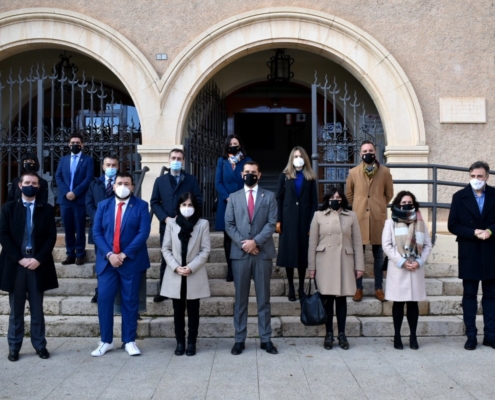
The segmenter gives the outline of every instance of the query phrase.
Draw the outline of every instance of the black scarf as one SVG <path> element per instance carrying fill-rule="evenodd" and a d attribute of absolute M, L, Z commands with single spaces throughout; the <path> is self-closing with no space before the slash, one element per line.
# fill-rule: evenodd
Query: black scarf
<path fill-rule="evenodd" d="M 179 212 L 176 218 L 176 222 L 181 228 L 181 229 L 178 235 L 179 239 L 181 242 L 181 248 L 182 266 L 187 266 L 187 253 L 189 240 L 192 234 L 194 227 L 200 218 L 194 215 L 187 219 Z"/>

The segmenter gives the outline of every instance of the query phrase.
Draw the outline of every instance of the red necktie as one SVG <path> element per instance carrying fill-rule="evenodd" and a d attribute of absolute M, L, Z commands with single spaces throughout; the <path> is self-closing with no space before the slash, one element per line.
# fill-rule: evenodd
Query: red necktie
<path fill-rule="evenodd" d="M 120 247 L 120 232 L 121 228 L 122 212 L 122 208 L 125 203 L 126 202 L 120 202 L 118 205 L 118 209 L 116 218 L 114 235 L 113 246 L 113 251 L 115 254 L 119 254 L 121 252 Z"/>
<path fill-rule="evenodd" d="M 254 211 L 254 202 L 253 193 L 252 195 L 253 190 L 249 190 L 248 209 L 248 211 L 250 222 L 252 222 Z"/>

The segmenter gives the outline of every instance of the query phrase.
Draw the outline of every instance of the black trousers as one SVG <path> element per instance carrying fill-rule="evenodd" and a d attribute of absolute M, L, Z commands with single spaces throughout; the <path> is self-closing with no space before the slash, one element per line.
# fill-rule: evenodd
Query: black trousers
<path fill-rule="evenodd" d="M 375 290 L 383 289 L 383 272 L 382 270 L 384 257 L 383 256 L 383 250 L 381 245 L 372 245 L 372 250 L 374 261 L 374 272 Z M 357 289 L 363 289 L 363 277 L 356 279 Z M 363 254 L 365 251 L 365 245 L 363 245 Z"/>
<path fill-rule="evenodd" d="M 23 267 L 19 265 L 18 268 L 15 281 L 14 291 L 9 293 L 9 301 L 11 310 L 9 319 L 8 336 L 9 350 L 20 351 L 23 342 L 24 332 L 24 317 L 26 298 L 28 299 L 31 317 L 31 326 L 30 328 L 31 342 L 34 348 L 39 350 L 46 347 L 45 330 L 45 325 L 43 309 L 43 292 L 38 291 L 37 286 L 36 272 Z"/>
<path fill-rule="evenodd" d="M 464 291 L 462 301 L 463 313 L 463 317 L 466 329 L 466 336 L 470 337 L 477 336 L 476 319 L 476 315 L 478 307 L 477 300 L 477 294 L 480 282 L 479 280 L 469 280 L 463 279 L 463 285 Z M 495 279 L 481 281 L 483 295 L 481 303 L 482 304 L 484 325 L 484 336 L 491 339 L 495 339 Z"/>
<path fill-rule="evenodd" d="M 200 299 L 187 300 L 187 277 L 182 277 L 181 288 L 181 299 L 172 299 L 174 312 L 174 323 L 176 339 L 179 341 L 184 341 L 186 336 L 185 327 L 185 313 L 187 308 L 188 320 L 188 343 L 196 343 L 197 336 L 198 336 L 199 320 Z"/>
<path fill-rule="evenodd" d="M 333 333 L 333 324 L 334 304 L 335 302 L 335 307 L 337 320 L 338 330 L 339 333 L 345 333 L 346 320 L 347 312 L 347 302 L 346 297 L 341 296 L 327 295 L 321 295 L 324 302 L 324 307 L 327 315 L 326 328 L 326 333 Z"/>

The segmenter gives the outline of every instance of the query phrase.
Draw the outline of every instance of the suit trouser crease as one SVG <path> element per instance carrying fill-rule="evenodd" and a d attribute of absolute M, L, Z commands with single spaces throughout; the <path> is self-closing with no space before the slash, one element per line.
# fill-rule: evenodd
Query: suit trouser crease
<path fill-rule="evenodd" d="M 26 298 L 28 298 L 31 319 L 30 330 L 32 346 L 36 349 L 41 349 L 46 347 L 45 329 L 45 323 L 43 309 L 43 301 L 44 293 L 37 290 L 37 285 L 36 272 L 23 267 L 19 265 L 14 285 L 14 291 L 9 293 L 9 301 L 11 310 L 9 318 L 8 336 L 9 350 L 20 351 L 23 342 L 24 332 L 24 317 Z"/>
<path fill-rule="evenodd" d="M 187 277 L 182 277 L 181 284 L 180 299 L 172 299 L 174 314 L 174 322 L 175 334 L 177 341 L 184 341 L 186 336 L 185 327 L 185 313 L 187 308 L 188 322 L 188 343 L 196 343 L 199 327 L 199 322 L 200 316 L 199 312 L 200 308 L 200 299 L 187 299 Z"/>
<path fill-rule="evenodd" d="M 232 262 L 235 290 L 234 323 L 235 331 L 235 342 L 245 342 L 247 335 L 247 325 L 249 294 L 251 282 L 251 278 L 253 278 L 255 287 L 258 313 L 258 326 L 260 341 L 263 343 L 270 342 L 272 333 L 271 324 L 270 284 L 272 269 L 272 259 L 265 260 L 249 254 L 246 259 L 233 259 Z"/>
<path fill-rule="evenodd" d="M 86 209 L 84 204 L 80 205 L 74 202 L 70 202 L 60 206 L 61 215 L 65 233 L 66 251 L 68 257 L 85 257 L 86 234 L 85 232 L 86 226 Z"/>
<path fill-rule="evenodd" d="M 120 289 L 121 297 L 122 325 L 122 342 L 127 343 L 135 341 L 137 334 L 137 323 L 139 303 L 139 292 L 140 282 L 142 275 L 142 271 L 132 274 L 123 274 L 119 268 L 115 268 L 110 265 L 98 276 L 98 286 L 99 290 L 98 297 L 98 312 L 101 335 L 101 341 L 107 343 L 112 343 L 113 339 L 114 311 L 114 304 L 117 293 Z"/>
<path fill-rule="evenodd" d="M 384 258 L 383 255 L 383 250 L 381 245 L 372 245 L 372 250 L 374 261 L 373 266 L 374 272 L 374 276 L 375 290 L 383 289 L 383 272 L 382 270 Z M 357 289 L 363 289 L 363 277 L 356 279 Z M 365 245 L 363 245 L 363 252 L 365 252 Z"/>
<path fill-rule="evenodd" d="M 477 334 L 476 321 L 476 315 L 478 308 L 477 297 L 480 281 L 478 280 L 471 280 L 463 279 L 463 296 L 462 300 L 463 314 L 463 318 L 466 330 L 466 336 L 471 337 L 475 337 Z M 482 292 L 482 298 L 481 303 L 483 311 L 484 331 L 484 336 L 495 339 L 495 279 L 481 280 Z"/>

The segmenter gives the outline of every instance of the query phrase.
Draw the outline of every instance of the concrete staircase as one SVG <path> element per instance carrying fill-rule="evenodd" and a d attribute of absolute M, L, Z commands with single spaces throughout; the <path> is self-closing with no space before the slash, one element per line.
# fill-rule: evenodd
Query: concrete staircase
<path fill-rule="evenodd" d="M 65 258 L 64 237 L 60 234 L 54 253 L 60 288 L 46 292 L 44 301 L 47 336 L 99 337 L 99 333 L 96 304 L 89 303 L 96 285 L 96 276 L 94 270 L 94 249 L 89 246 L 86 266 L 63 266 L 59 263 Z M 431 263 L 426 265 L 427 279 L 426 287 L 428 300 L 420 304 L 420 318 L 418 332 L 419 336 L 464 335 L 461 306 L 462 282 L 456 278 L 457 266 L 446 263 Z M 227 267 L 222 246 L 223 233 L 211 233 L 212 249 L 207 267 L 212 297 L 201 300 L 200 337 L 232 337 L 234 332 L 232 319 L 234 303 L 234 285 L 225 281 Z M 393 336 L 393 328 L 391 314 L 392 302 L 381 303 L 374 298 L 374 285 L 372 277 L 371 254 L 366 253 L 365 297 L 361 303 L 355 303 L 348 297 L 347 335 L 352 336 Z M 147 274 L 147 309 L 138 325 L 138 336 L 143 337 L 174 337 L 172 304 L 170 300 L 157 304 L 152 301 L 153 296 L 158 293 L 160 253 L 158 237 L 150 237 L 148 244 L 152 266 Z M 288 302 L 286 295 L 288 287 L 284 268 L 274 266 L 271 284 L 272 324 L 274 336 L 324 336 L 324 326 L 306 327 L 299 322 L 300 308 L 299 302 Z M 9 305 L 7 294 L 0 291 L 0 335 L 7 335 Z M 248 336 L 258 336 L 255 297 L 251 297 L 249 307 Z M 115 317 L 115 336 L 120 337 L 120 317 Z M 403 334 L 408 335 L 407 324 L 404 320 Z M 482 328 L 482 320 L 478 316 L 478 326 Z M 253 285 L 250 296 L 254 296 Z M 26 331 L 30 330 L 27 322 Z M 30 320 L 27 314 L 26 322 Z"/>

